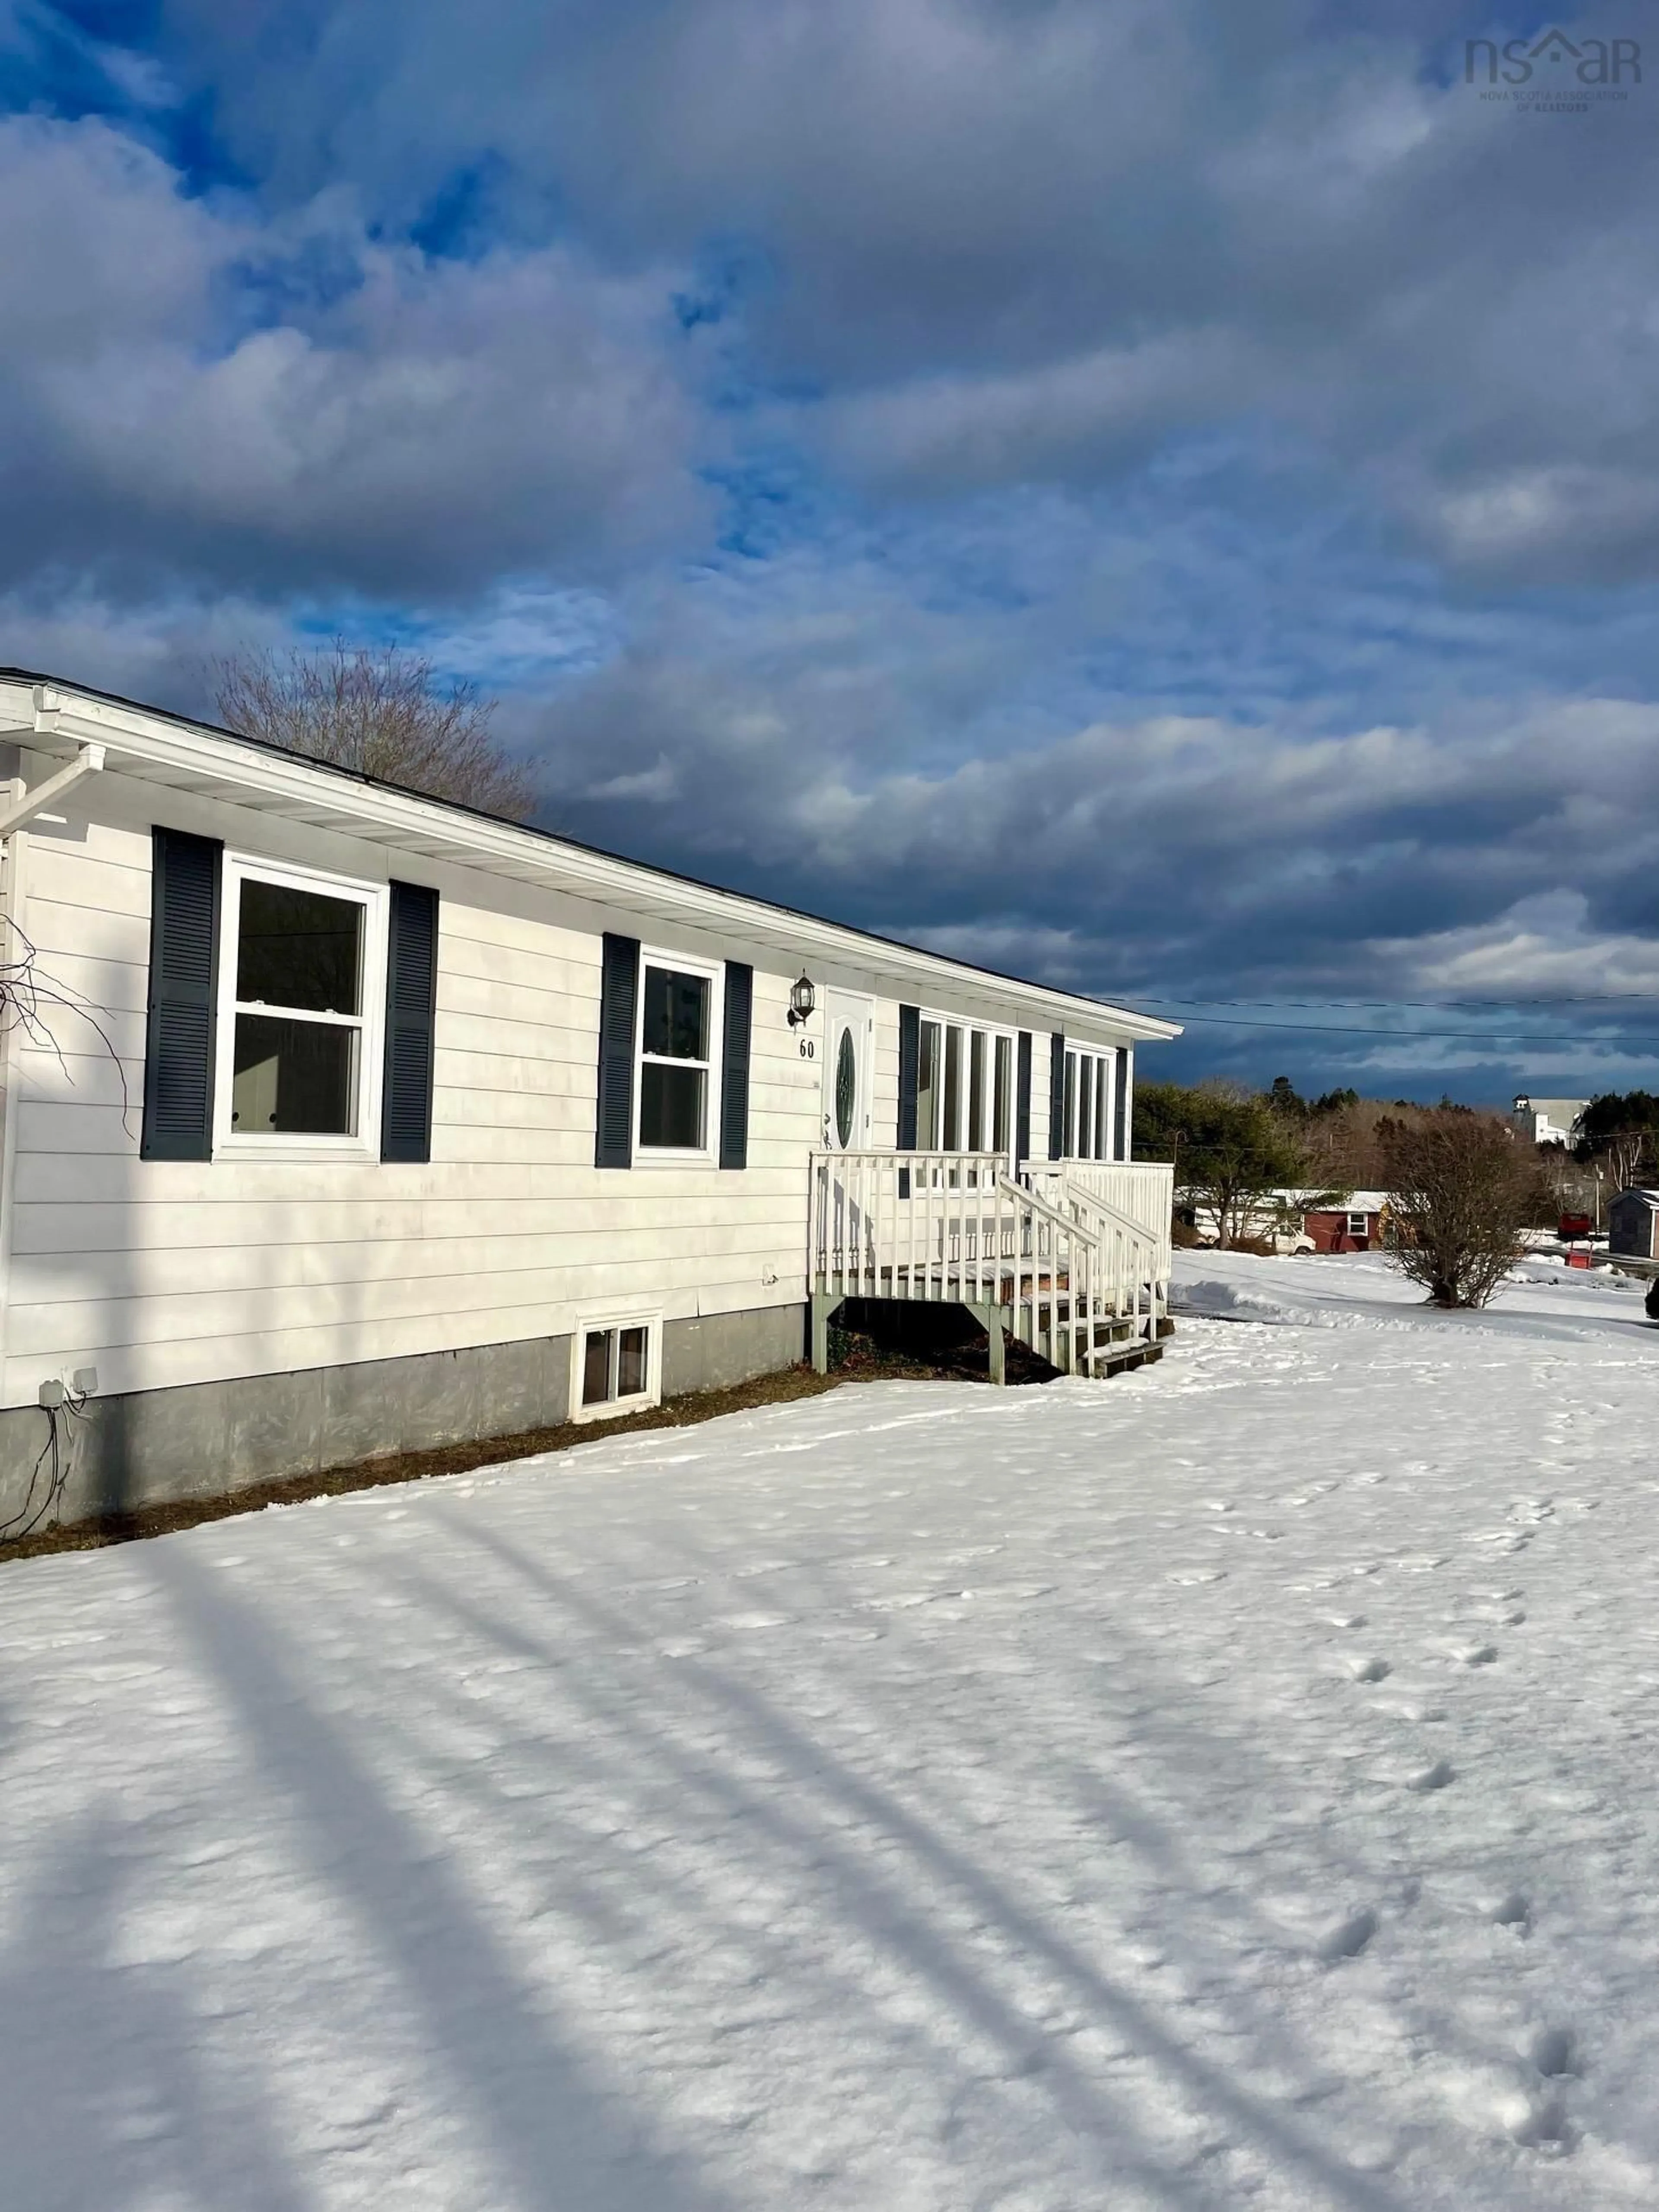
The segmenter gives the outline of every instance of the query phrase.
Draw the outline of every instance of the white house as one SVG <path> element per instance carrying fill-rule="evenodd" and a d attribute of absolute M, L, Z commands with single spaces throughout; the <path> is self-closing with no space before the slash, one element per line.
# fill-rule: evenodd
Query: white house
<path fill-rule="evenodd" d="M 971 1307 L 990 1330 L 994 1373 L 1009 1329 L 1061 1366 L 1094 1371 L 1156 1337 L 1167 1277 L 1170 1170 L 1129 1164 L 1134 1048 L 1176 1027 L 684 878 L 36 673 L 0 670 L 4 911 L 15 1018 L 5 1036 L 0 1187 L 0 1523 L 16 1514 L 42 1454 L 62 1474 L 64 1517 L 620 1409 L 792 1364 L 846 1297 L 947 1299 Z"/>
<path fill-rule="evenodd" d="M 1568 1148 L 1577 1141 L 1583 1117 L 1591 1102 L 1587 1099 L 1541 1098 L 1524 1094 L 1516 1097 L 1511 1118 L 1516 1131 L 1527 1140 L 1538 1145 L 1557 1144 Z"/>

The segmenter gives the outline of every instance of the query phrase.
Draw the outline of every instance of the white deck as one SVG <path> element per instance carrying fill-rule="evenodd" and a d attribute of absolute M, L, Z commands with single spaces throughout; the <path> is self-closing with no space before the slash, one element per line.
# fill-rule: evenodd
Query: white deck
<path fill-rule="evenodd" d="M 993 1330 L 993 1375 L 1000 1373 L 1001 1331 L 1008 1331 L 1066 1371 L 1095 1372 L 1128 1345 L 1154 1345 L 1167 1308 L 1172 1169 L 1159 1164 L 1069 1164 L 1009 1173 L 1005 1157 L 991 1153 L 851 1152 L 812 1156 L 808 1279 L 817 1316 L 844 1297 L 917 1300 L 964 1305 Z"/>

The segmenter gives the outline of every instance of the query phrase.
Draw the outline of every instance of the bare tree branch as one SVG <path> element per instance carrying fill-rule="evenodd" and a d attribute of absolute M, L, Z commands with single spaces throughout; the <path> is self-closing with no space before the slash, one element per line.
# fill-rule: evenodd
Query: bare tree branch
<path fill-rule="evenodd" d="M 66 1081 L 74 1085 L 59 1041 L 46 1018 L 46 1009 L 75 1016 L 93 1030 L 115 1067 L 121 1091 L 123 1127 L 131 1134 L 129 1121 L 131 1101 L 125 1066 L 102 1018 L 107 1011 L 39 970 L 37 948 L 14 920 L 6 923 L 18 950 L 0 958 L 0 1037 L 20 1027 L 32 1047 L 52 1051 Z"/>
<path fill-rule="evenodd" d="M 512 819 L 523 819 L 532 809 L 536 794 L 526 769 L 508 757 L 489 728 L 495 705 L 469 681 L 442 682 L 430 659 L 394 645 L 374 652 L 337 637 L 330 646 L 309 652 L 244 651 L 214 662 L 210 669 L 219 716 L 228 728 L 297 754 L 352 769 L 392 783 Z"/>

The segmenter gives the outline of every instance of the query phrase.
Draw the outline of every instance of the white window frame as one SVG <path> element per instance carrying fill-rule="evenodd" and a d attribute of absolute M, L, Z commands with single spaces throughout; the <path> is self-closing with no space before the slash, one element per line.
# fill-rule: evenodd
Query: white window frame
<path fill-rule="evenodd" d="M 603 1420 L 653 1408 L 660 1403 L 663 1321 L 662 1310 L 617 1307 L 583 1314 L 576 1322 L 572 1344 L 568 1418 L 573 1422 Z M 643 1328 L 647 1339 L 647 1389 L 623 1398 L 611 1397 L 587 1406 L 582 1400 L 586 1336 L 600 1330 L 616 1334 L 632 1328 Z"/>
<path fill-rule="evenodd" d="M 717 1164 L 723 1054 L 724 962 L 666 948 L 642 946 L 640 952 L 634 1043 L 632 1119 L 633 1158 L 636 1165 Z M 706 978 L 710 985 L 707 1062 L 653 1059 L 654 1064 L 681 1066 L 704 1066 L 706 1072 L 704 1144 L 698 1148 L 646 1146 L 641 1136 L 643 1105 L 643 1071 L 647 1063 L 643 1047 L 647 969 L 651 967 Z"/>
<path fill-rule="evenodd" d="M 379 1160 L 380 1154 L 380 1119 L 390 890 L 388 884 L 367 882 L 259 855 L 226 853 L 222 860 L 219 925 L 213 1157 L 282 1161 Z M 235 1025 L 239 1006 L 236 995 L 241 884 L 249 879 L 349 900 L 364 908 L 361 1018 L 333 1017 L 303 1009 L 271 1008 L 270 1012 L 328 1026 L 356 1027 L 360 1036 L 356 1130 L 352 1134 L 240 1131 L 232 1125 Z"/>
<path fill-rule="evenodd" d="M 1059 1101 L 1051 1101 L 1050 1110 L 1061 1115 L 1061 1159 L 1083 1164 L 1114 1164 L 1117 1103 L 1118 1059 L 1116 1048 L 1086 1044 L 1066 1039 L 1062 1092 Z M 1066 1127 L 1068 1097 L 1075 1108 L 1080 1105 L 1084 1087 L 1082 1062 L 1092 1063 L 1088 1087 L 1094 1129 L 1089 1137 L 1091 1147 L 1097 1131 L 1102 1149 L 1079 1150 L 1076 1146 L 1077 1128 Z"/>
<path fill-rule="evenodd" d="M 1365 1213 L 1349 1211 L 1346 1214 L 1346 1234 L 1350 1237 L 1370 1237 L 1370 1216 Z"/>
<path fill-rule="evenodd" d="M 924 1007 L 919 1010 L 921 1025 L 933 1024 L 939 1031 L 936 1077 L 939 1127 L 932 1142 L 927 1141 L 919 1121 L 916 1148 L 919 1152 L 963 1152 L 970 1151 L 965 1141 L 970 1110 L 973 1036 L 976 1032 L 986 1038 L 984 1098 L 988 1141 L 975 1150 L 1006 1159 L 1012 1164 L 1018 1141 L 1018 1034 L 1010 1027 L 959 1014 L 950 1014 Z M 998 1040 L 1007 1043 L 1008 1092 L 1006 1142 L 1000 1146 L 995 1140 L 995 1075 Z M 960 1034 L 957 1091 L 957 1128 L 953 1131 L 945 1127 L 946 1058 L 949 1048 L 948 1032 L 953 1029 Z M 921 1111 L 919 1030 L 918 1116 Z"/>

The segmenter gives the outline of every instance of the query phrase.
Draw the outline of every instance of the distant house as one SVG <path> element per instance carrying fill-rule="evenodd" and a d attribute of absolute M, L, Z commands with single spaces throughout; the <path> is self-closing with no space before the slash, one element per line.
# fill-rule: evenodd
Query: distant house
<path fill-rule="evenodd" d="M 1517 1133 L 1535 1145 L 1558 1144 L 1568 1148 L 1577 1142 L 1581 1133 L 1583 1117 L 1591 1102 L 1586 1099 L 1543 1098 L 1524 1094 L 1516 1097 L 1511 1119 Z"/>
<path fill-rule="evenodd" d="M 1644 1259 L 1659 1259 L 1659 1188 L 1632 1188 L 1620 1192 L 1608 1205 L 1608 1250 L 1610 1255 Z"/>
<path fill-rule="evenodd" d="M 1360 1252 L 1376 1249 L 1381 1245 L 1382 1221 L 1387 1204 L 1386 1194 L 1376 1190 L 1351 1192 L 1343 1204 L 1310 1208 L 1303 1213 L 1304 1230 L 1316 1253 Z"/>
<path fill-rule="evenodd" d="M 1330 1199 L 1330 1193 L 1285 1188 L 1274 1191 L 1251 1208 L 1237 1231 L 1243 1242 L 1267 1243 L 1279 1255 L 1363 1251 L 1379 1248 L 1388 1197 L 1379 1191 L 1358 1191 L 1326 1205 L 1310 1206 L 1310 1199 Z M 1204 1244 L 1217 1243 L 1218 1230 L 1215 1209 L 1200 1206 L 1184 1209 L 1182 1218 Z"/>

